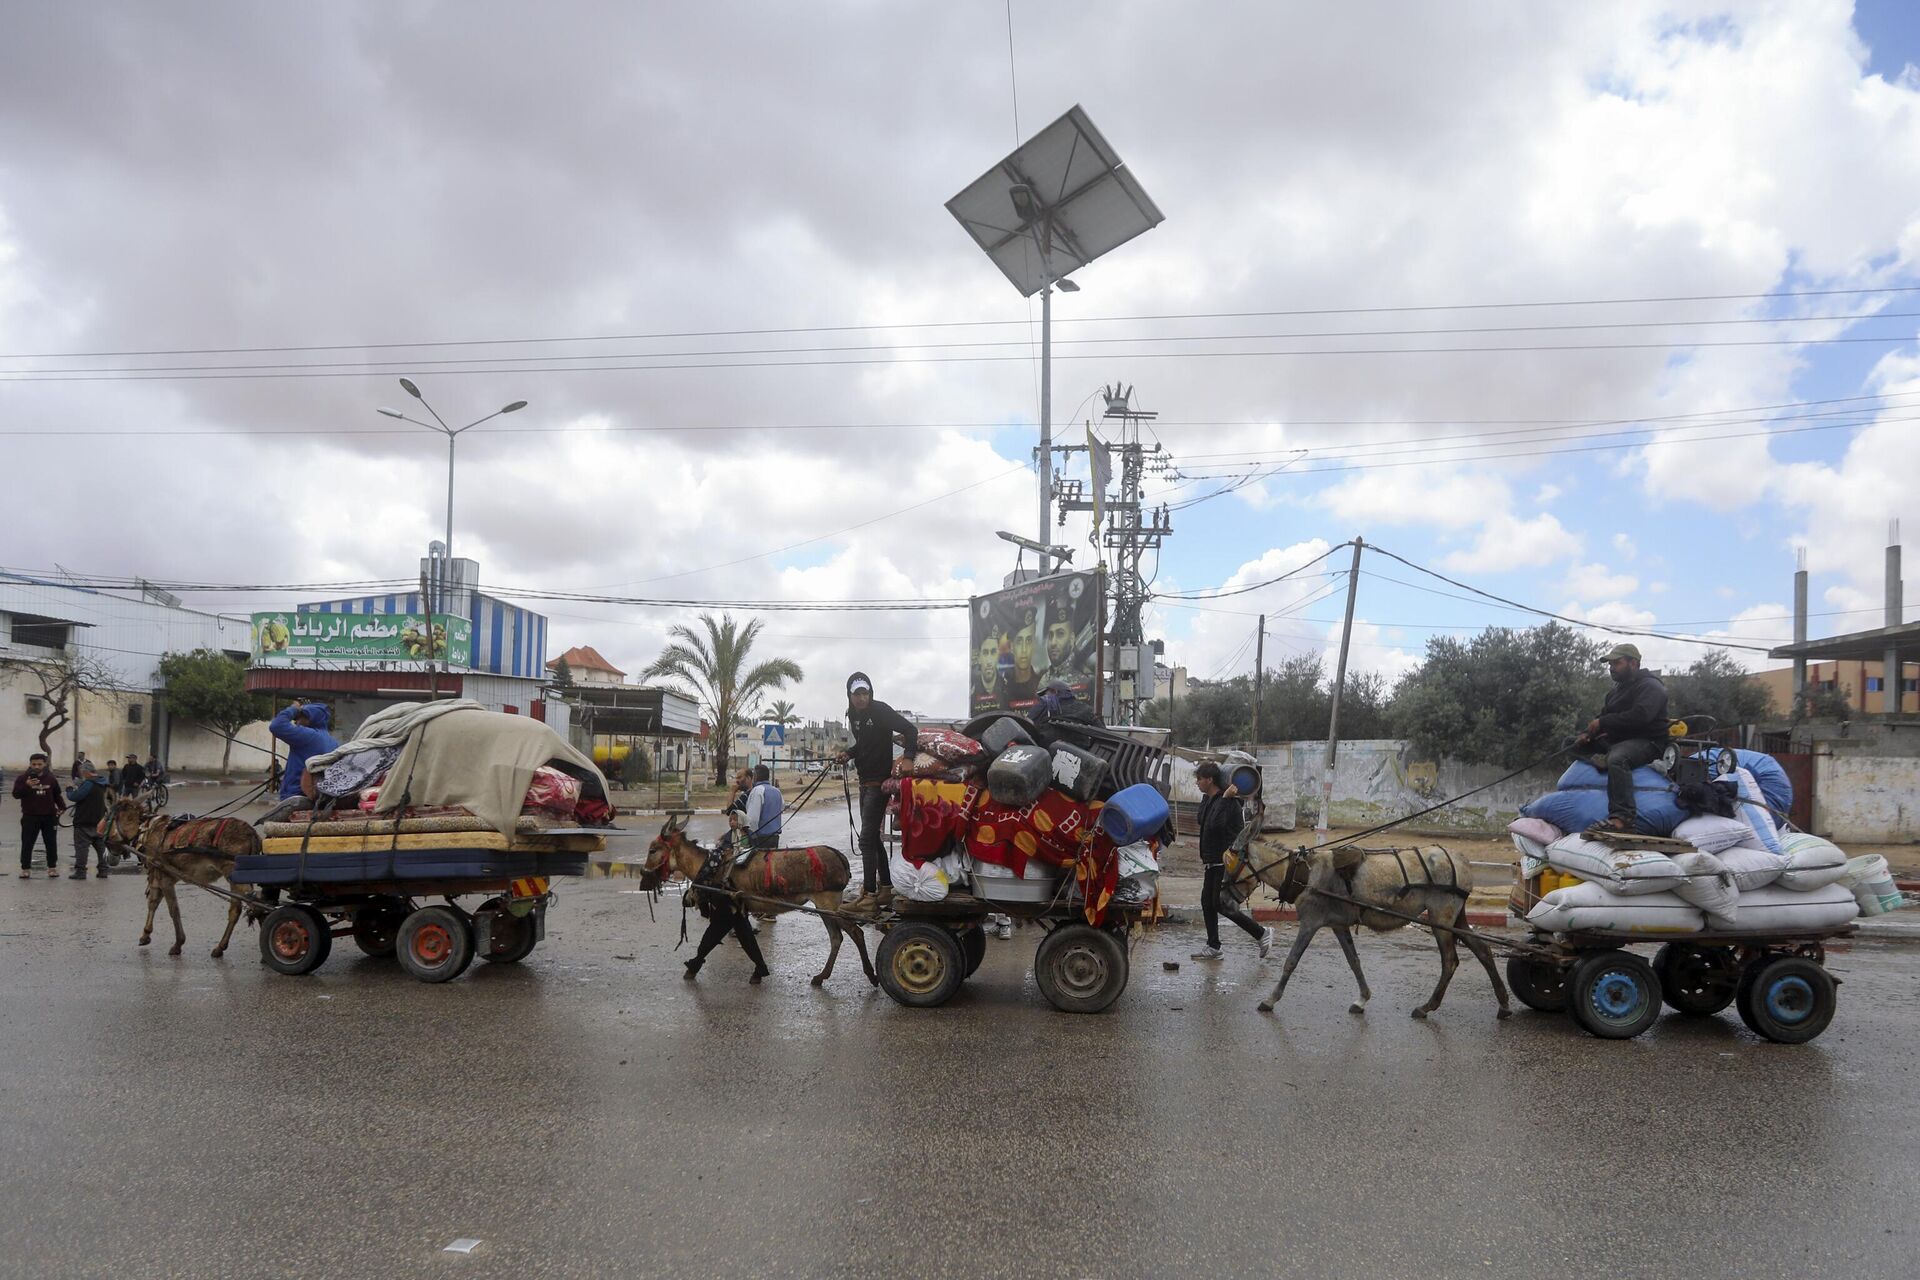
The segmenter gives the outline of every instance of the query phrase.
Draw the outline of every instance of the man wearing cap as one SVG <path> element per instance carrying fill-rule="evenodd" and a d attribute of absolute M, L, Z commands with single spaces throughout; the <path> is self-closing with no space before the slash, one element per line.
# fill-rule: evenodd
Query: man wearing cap
<path fill-rule="evenodd" d="M 840 764 L 851 760 L 858 773 L 860 826 L 859 845 L 863 866 L 863 893 L 850 905 L 855 910 L 888 905 L 892 895 L 891 877 L 880 836 L 888 800 L 881 786 L 891 775 L 896 734 L 910 758 L 918 749 L 917 727 L 889 705 L 874 699 L 871 681 L 864 672 L 854 672 L 848 679 L 848 724 L 852 740 L 850 748 L 836 756 Z"/>
<path fill-rule="evenodd" d="M 1665 748 L 1668 736 L 1668 694 L 1661 681 L 1641 668 L 1641 653 L 1634 644 L 1621 643 L 1604 655 L 1613 684 L 1597 717 L 1590 722 L 1574 746 L 1608 779 L 1609 814 L 1594 830 L 1626 832 L 1634 830 L 1637 813 L 1632 772 L 1654 761 Z"/>

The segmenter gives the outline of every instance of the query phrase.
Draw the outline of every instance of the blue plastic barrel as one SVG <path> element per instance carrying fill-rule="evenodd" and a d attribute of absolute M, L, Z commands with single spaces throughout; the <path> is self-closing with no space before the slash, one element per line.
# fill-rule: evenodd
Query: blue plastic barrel
<path fill-rule="evenodd" d="M 1243 797 L 1253 795 L 1259 788 L 1260 777 L 1258 770 L 1251 766 L 1240 765 L 1232 768 L 1227 777 L 1227 783 L 1237 789 L 1238 794 Z"/>
<path fill-rule="evenodd" d="M 1156 836 L 1168 822 L 1169 810 L 1165 797 L 1150 784 L 1140 783 L 1125 788 L 1115 793 L 1102 808 L 1100 816 L 1101 827 L 1117 845 L 1127 845 Z"/>

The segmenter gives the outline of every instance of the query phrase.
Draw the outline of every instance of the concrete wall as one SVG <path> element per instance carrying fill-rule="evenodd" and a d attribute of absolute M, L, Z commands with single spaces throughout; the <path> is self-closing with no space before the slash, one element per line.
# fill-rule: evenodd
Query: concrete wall
<path fill-rule="evenodd" d="M 1815 795 L 1813 825 L 1816 832 L 1840 843 L 1901 843 L 1920 840 L 1920 757 L 1883 755 L 1832 749 L 1833 744 L 1825 744 L 1814 753 Z"/>

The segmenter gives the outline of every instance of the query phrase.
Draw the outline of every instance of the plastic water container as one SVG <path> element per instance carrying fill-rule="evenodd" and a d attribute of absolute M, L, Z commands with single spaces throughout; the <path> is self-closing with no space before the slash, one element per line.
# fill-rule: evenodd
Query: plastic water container
<path fill-rule="evenodd" d="M 1227 773 L 1226 783 L 1236 788 L 1239 795 L 1244 797 L 1253 795 L 1259 789 L 1260 773 L 1255 767 L 1246 765 L 1233 766 Z"/>
<path fill-rule="evenodd" d="M 1099 790 L 1107 775 L 1108 767 L 1106 760 L 1092 752 L 1069 743 L 1056 743 L 1052 750 L 1052 780 L 1055 787 L 1079 803 L 1089 803 L 1098 797 Z"/>
<path fill-rule="evenodd" d="M 1865 855 L 1848 860 L 1842 882 L 1852 891 L 1862 916 L 1876 915 L 1903 908 L 1905 899 L 1894 881 L 1887 860 L 1879 855 Z"/>
<path fill-rule="evenodd" d="M 979 736 L 980 743 L 990 752 L 999 753 L 1015 743 L 1032 744 L 1032 738 L 1018 722 L 1010 718 L 1003 717 L 994 721 Z"/>
<path fill-rule="evenodd" d="M 999 753 L 988 768 L 987 783 L 990 796 L 996 803 L 1012 808 L 1023 809 L 1037 801 L 1052 779 L 1053 765 L 1052 756 L 1046 749 L 1030 743 L 1015 743 Z"/>
<path fill-rule="evenodd" d="M 1100 825 L 1116 845 L 1125 845 L 1156 837 L 1168 821 L 1169 809 L 1165 797 L 1149 784 L 1142 783 L 1127 787 L 1115 793 L 1100 811 Z"/>

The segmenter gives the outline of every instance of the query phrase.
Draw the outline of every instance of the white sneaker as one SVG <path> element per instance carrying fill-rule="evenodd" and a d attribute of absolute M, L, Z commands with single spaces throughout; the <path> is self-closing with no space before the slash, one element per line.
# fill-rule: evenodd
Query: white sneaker
<path fill-rule="evenodd" d="M 1190 959 L 1197 961 L 1215 961 L 1223 959 L 1224 953 L 1220 947 L 1204 946 L 1190 954 Z"/>
<path fill-rule="evenodd" d="M 1276 935 L 1272 926 L 1266 926 L 1257 942 L 1258 953 L 1261 958 L 1266 958 L 1269 954 Z"/>

